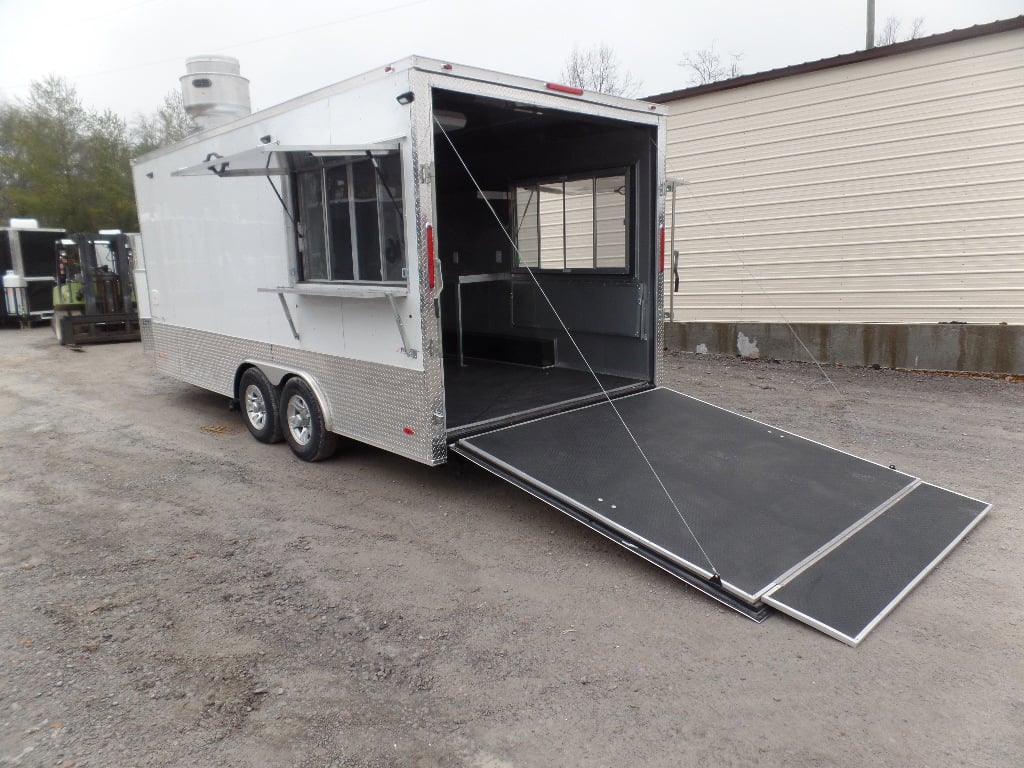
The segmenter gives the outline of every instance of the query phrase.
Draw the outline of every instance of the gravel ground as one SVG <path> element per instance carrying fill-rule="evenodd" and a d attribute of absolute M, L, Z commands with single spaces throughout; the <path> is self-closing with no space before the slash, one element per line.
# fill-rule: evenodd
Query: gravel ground
<path fill-rule="evenodd" d="M 0 333 L 0 766 L 625 766 L 1019 766 L 1024 764 L 1024 664 L 1021 660 L 1024 491 L 1024 384 L 842 367 L 829 369 L 843 395 L 840 399 L 812 366 L 670 354 L 665 361 L 669 386 L 994 503 L 988 519 L 856 650 L 777 614 L 758 626 L 724 609 L 523 493 L 460 461 L 432 469 L 367 447 L 348 445 L 328 463 L 303 465 L 283 447 L 254 442 L 222 397 L 157 376 L 138 343 L 62 349 L 46 328 Z"/>

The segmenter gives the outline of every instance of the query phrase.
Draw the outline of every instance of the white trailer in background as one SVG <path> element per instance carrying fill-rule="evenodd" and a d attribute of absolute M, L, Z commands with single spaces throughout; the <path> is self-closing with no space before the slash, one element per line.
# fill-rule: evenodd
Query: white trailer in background
<path fill-rule="evenodd" d="M 664 112 L 660 106 L 414 57 L 195 135 L 135 161 L 134 176 L 145 255 L 136 272 L 143 340 L 159 371 L 239 401 L 247 429 L 264 443 L 285 439 L 298 458 L 314 461 L 332 454 L 338 435 L 356 439 L 430 465 L 447 461 L 449 449 L 492 471 L 702 591 L 758 621 L 774 606 L 854 644 L 986 513 L 987 505 L 657 386 L 662 345 Z M 896 558 L 903 569 L 878 568 Z"/>

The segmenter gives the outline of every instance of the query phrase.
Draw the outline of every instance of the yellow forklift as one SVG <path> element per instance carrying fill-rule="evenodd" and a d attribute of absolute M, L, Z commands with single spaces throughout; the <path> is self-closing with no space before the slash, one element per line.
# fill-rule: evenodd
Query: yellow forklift
<path fill-rule="evenodd" d="M 82 233 L 59 239 L 56 244 L 56 284 L 53 290 L 53 328 L 60 345 L 140 340 L 138 314 L 132 278 L 134 256 L 130 238 L 119 231 L 102 231 L 98 233 Z"/>

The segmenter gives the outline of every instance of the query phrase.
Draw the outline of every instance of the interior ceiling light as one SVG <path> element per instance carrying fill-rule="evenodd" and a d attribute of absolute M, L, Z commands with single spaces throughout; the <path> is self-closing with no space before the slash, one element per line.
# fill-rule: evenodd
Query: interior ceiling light
<path fill-rule="evenodd" d="M 447 110 L 434 110 L 434 117 L 446 131 L 458 130 L 465 127 L 467 120 L 464 113 Z"/>

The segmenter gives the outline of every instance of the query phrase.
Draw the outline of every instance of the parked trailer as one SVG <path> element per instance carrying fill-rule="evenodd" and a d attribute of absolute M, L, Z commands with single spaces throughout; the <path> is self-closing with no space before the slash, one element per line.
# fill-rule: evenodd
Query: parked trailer
<path fill-rule="evenodd" d="M 135 161 L 134 176 L 145 255 L 135 266 L 143 339 L 159 371 L 239 402 L 248 431 L 264 443 L 284 439 L 301 460 L 330 456 L 340 435 L 434 466 L 458 452 L 748 617 L 761 621 L 773 606 L 854 645 L 987 513 L 988 505 L 658 386 L 662 342 L 664 249 L 663 192 L 664 109 L 658 106 L 421 58 L 412 58 L 198 134 Z"/>
<path fill-rule="evenodd" d="M 54 244 L 64 235 L 65 229 L 41 228 L 34 219 L 11 219 L 8 227 L 0 227 L 0 276 L 11 270 L 25 280 L 26 318 L 15 317 L 7 308 L 5 302 L 0 302 L 0 325 L 20 322 L 37 322 L 50 320 L 53 311 L 52 290 L 55 282 L 54 269 Z"/>

